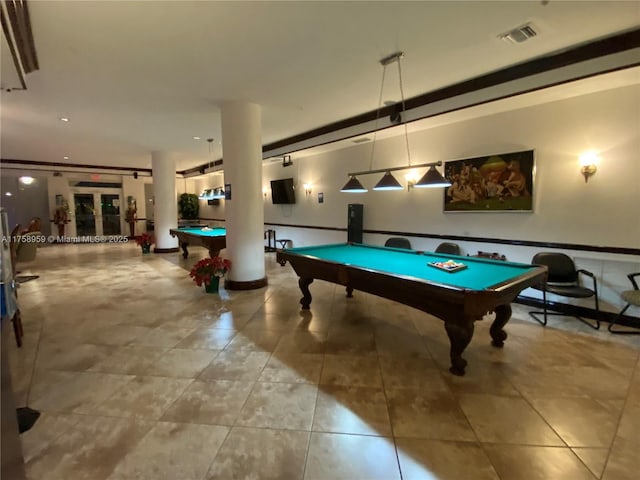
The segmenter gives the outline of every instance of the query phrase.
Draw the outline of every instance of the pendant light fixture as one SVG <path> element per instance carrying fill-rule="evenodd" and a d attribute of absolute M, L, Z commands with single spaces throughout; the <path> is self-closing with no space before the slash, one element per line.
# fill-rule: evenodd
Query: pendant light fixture
<path fill-rule="evenodd" d="M 365 175 L 385 172 L 383 176 L 372 189 L 377 191 L 400 190 L 404 188 L 396 178 L 392 175 L 392 171 L 412 169 L 423 167 L 429 167 L 424 176 L 416 183 L 409 183 L 409 187 L 425 188 L 430 187 L 446 187 L 452 184 L 437 171 L 436 166 L 443 166 L 441 161 L 417 165 L 411 165 L 411 157 L 409 145 L 408 132 L 405 116 L 405 102 L 402 78 L 401 63 L 404 53 L 396 52 L 380 60 L 383 69 L 381 86 L 369 164 L 369 170 L 365 171 L 348 173 L 350 180 L 342 187 L 341 192 L 356 193 L 362 193 L 368 191 L 357 178 L 358 175 Z M 408 162 L 407 166 L 394 167 L 372 170 L 378 124 L 381 111 L 382 99 L 386 67 L 395 62 L 397 63 L 401 101 L 401 111 L 392 115 L 391 121 L 395 123 L 402 123 L 404 128 L 405 145 Z"/>

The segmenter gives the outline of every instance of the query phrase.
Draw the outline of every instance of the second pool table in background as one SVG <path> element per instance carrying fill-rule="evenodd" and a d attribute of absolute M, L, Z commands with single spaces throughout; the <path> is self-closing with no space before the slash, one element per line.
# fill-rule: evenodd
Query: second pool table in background
<path fill-rule="evenodd" d="M 189 245 L 203 246 L 209 250 L 210 257 L 218 256 L 221 249 L 226 248 L 226 228 L 194 227 L 183 227 L 185 228 L 170 229 L 170 233 L 173 237 L 177 237 L 183 252 L 183 258 L 187 258 L 189 254 L 187 247 Z"/>

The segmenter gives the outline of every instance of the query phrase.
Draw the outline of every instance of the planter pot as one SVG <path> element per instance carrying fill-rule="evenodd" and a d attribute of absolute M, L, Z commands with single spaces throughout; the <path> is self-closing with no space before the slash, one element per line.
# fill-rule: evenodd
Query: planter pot
<path fill-rule="evenodd" d="M 217 295 L 219 288 L 219 283 L 220 277 L 214 276 L 211 279 L 209 285 L 205 284 L 205 291 L 208 293 L 216 293 Z"/>
<path fill-rule="evenodd" d="M 141 247 L 143 255 L 144 254 L 148 254 L 150 253 L 151 245 L 142 245 Z"/>

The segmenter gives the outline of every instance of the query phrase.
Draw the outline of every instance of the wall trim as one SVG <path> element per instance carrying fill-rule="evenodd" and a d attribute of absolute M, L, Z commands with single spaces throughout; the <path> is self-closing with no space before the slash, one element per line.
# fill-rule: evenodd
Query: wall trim
<path fill-rule="evenodd" d="M 636 255 L 640 256 L 640 248 L 621 247 L 579 244 L 556 242 L 547 242 L 512 239 L 503 239 L 454 235 L 392 231 L 381 230 L 363 229 L 363 233 L 368 234 L 376 234 L 392 236 L 398 236 L 418 238 L 433 238 L 443 240 L 452 240 L 482 243 L 499 244 L 532 247 L 584 251 L 619 254 Z M 317 226 L 309 225 L 299 225 L 279 223 L 264 223 L 265 226 L 323 230 L 338 231 L 347 231 L 347 228 Z"/>

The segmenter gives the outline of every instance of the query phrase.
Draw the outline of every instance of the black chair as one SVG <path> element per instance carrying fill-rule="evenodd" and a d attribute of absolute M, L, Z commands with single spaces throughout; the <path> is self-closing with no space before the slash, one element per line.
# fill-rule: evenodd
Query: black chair
<path fill-rule="evenodd" d="M 574 262 L 568 255 L 562 253 L 544 252 L 534 255 L 531 263 L 548 267 L 548 276 L 545 283 L 531 287 L 543 292 L 543 311 L 528 312 L 533 318 L 544 326 L 547 326 L 547 315 L 573 316 L 597 331 L 600 327 L 600 322 L 597 318 L 593 324 L 579 316 L 561 313 L 548 313 L 547 308 L 547 293 L 574 298 L 585 298 L 594 297 L 595 303 L 595 310 L 599 312 L 599 305 L 597 289 L 597 281 L 593 273 L 583 269 L 576 269 Z M 588 276 L 592 279 L 593 288 L 584 287 L 580 283 L 580 274 Z M 545 315 L 542 320 L 537 316 L 541 314 Z"/>
<path fill-rule="evenodd" d="M 388 239 L 387 240 L 384 246 L 389 247 L 399 248 L 406 249 L 412 249 L 411 243 L 408 239 L 401 237 L 392 237 Z"/>
<path fill-rule="evenodd" d="M 635 330 L 613 330 L 613 326 L 619 321 L 628 308 L 632 305 L 640 307 L 640 289 L 635 277 L 640 276 L 640 272 L 628 274 L 627 276 L 634 287 L 632 290 L 623 291 L 621 294 L 622 299 L 627 302 L 626 306 L 622 309 L 614 320 L 609 324 L 608 328 L 609 332 L 616 334 L 640 334 L 640 325 L 632 327 L 637 329 Z"/>
<path fill-rule="evenodd" d="M 461 255 L 461 250 L 458 244 L 449 242 L 443 242 L 435 249 L 435 253 L 442 253 L 456 255 Z"/>

